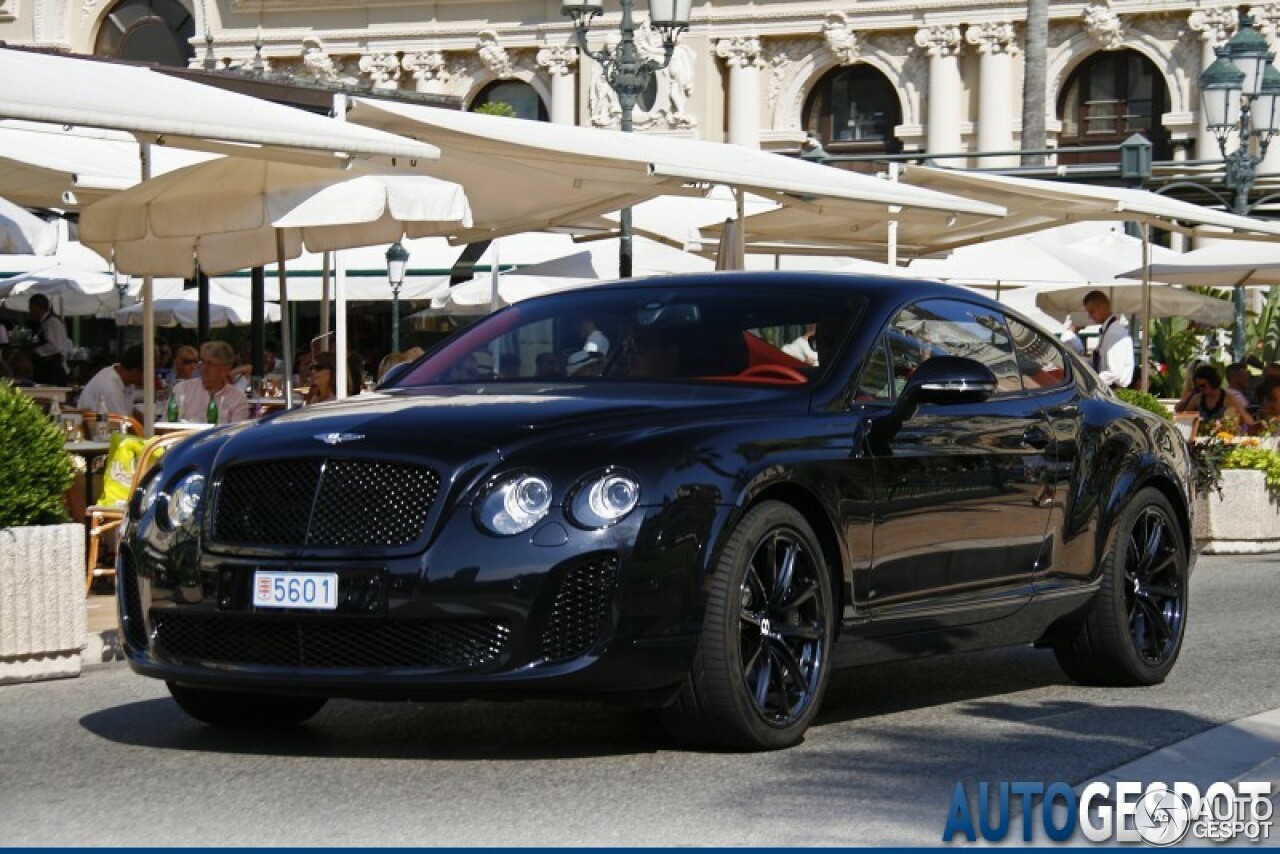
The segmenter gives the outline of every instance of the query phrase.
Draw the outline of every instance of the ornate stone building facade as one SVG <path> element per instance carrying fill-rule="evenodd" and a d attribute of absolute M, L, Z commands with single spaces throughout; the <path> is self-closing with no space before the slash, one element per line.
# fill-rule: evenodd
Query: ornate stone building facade
<path fill-rule="evenodd" d="M 1026 4 L 1021 0 L 711 0 L 695 4 L 691 29 L 682 38 L 671 63 L 642 96 L 636 129 L 794 151 L 810 135 L 836 151 L 926 150 L 938 153 L 1011 150 L 1019 146 Z M 454 96 L 467 108 L 499 99 L 531 118 L 601 127 L 618 125 L 617 100 L 592 60 L 580 56 L 555 0 L 34 0 L 0 0 L 0 39 L 16 44 L 162 60 L 165 29 L 188 64 L 269 69 L 271 74 L 380 90 L 403 90 Z M 1051 144 L 1072 145 L 1117 142 L 1137 130 L 1154 139 L 1157 158 L 1217 157 L 1212 139 L 1201 129 L 1197 77 L 1236 25 L 1236 5 L 1212 0 L 1050 0 L 1048 127 Z M 1280 1 L 1268 0 L 1251 8 L 1261 31 L 1273 40 L 1280 25 Z M 615 40 L 619 12 L 610 4 L 591 32 L 596 47 Z M 660 39 L 645 26 L 637 37 L 644 53 L 661 55 Z"/>

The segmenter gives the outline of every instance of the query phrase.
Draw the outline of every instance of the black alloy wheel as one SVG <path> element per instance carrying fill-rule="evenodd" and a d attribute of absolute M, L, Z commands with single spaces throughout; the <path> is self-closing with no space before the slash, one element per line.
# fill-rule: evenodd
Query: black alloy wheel
<path fill-rule="evenodd" d="M 1173 530 L 1173 524 L 1159 507 L 1152 505 L 1143 508 L 1130 533 L 1125 561 L 1125 604 L 1133 647 L 1143 662 L 1152 667 L 1159 667 L 1174 653 L 1181 637 L 1186 605 L 1186 588 L 1179 572 L 1178 547 Z"/>
<path fill-rule="evenodd" d="M 1073 640 L 1053 649 L 1066 674 L 1086 685 L 1149 685 L 1161 683 L 1175 664 L 1184 638 L 1189 604 L 1188 550 L 1185 545 L 1187 533 L 1182 529 L 1168 500 L 1160 490 L 1148 486 L 1137 493 L 1115 522 L 1107 551 L 1100 568 L 1100 585 L 1089 612 Z"/>
<path fill-rule="evenodd" d="M 741 600 L 739 650 L 743 679 L 756 712 L 770 726 L 787 727 L 799 720 L 813 703 L 826 657 L 826 616 L 823 612 L 820 575 L 825 571 L 820 556 L 810 552 L 794 530 L 777 527 L 760 543 L 748 563 L 740 589 Z"/>
<path fill-rule="evenodd" d="M 777 749 L 798 743 L 818 711 L 830 669 L 829 658 L 835 623 L 831 574 L 820 544 L 805 517 L 788 504 L 767 500 L 750 509 L 732 532 L 714 570 L 699 644 L 691 669 L 674 703 L 662 712 L 667 725 L 679 739 L 702 745 L 747 750 Z"/>

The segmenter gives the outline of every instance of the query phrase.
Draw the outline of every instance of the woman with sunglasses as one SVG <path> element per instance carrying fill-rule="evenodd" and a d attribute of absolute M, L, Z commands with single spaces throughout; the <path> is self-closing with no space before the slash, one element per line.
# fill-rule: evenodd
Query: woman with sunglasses
<path fill-rule="evenodd" d="M 195 376 L 199 360 L 199 352 L 193 347 L 186 344 L 177 348 L 174 354 L 173 365 L 174 382 L 190 379 Z"/>
<path fill-rule="evenodd" d="M 1252 427 L 1254 420 L 1247 410 L 1245 402 L 1236 394 L 1222 387 L 1222 378 L 1215 366 L 1208 364 L 1197 367 L 1193 375 L 1192 390 L 1175 406 L 1175 411 L 1180 412 L 1197 411 L 1202 423 L 1208 423 L 1220 421 L 1229 416 L 1233 416 L 1245 427 Z"/>

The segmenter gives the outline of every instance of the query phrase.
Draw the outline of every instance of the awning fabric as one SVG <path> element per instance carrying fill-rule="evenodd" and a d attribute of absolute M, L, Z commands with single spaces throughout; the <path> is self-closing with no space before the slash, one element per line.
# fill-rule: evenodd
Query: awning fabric
<path fill-rule="evenodd" d="M 1246 286 L 1267 286 L 1280 284 L 1280 244 L 1247 241 L 1234 241 L 1204 247 L 1174 258 L 1155 261 L 1151 264 L 1151 278 L 1182 284 L 1211 287 Z M 1136 270 L 1124 272 L 1126 276 L 1141 275 L 1141 267 Z"/>
<path fill-rule="evenodd" d="M 838 204 L 841 215 L 873 228 L 899 209 L 928 212 L 936 226 L 953 217 L 985 220 L 1002 217 L 1006 210 L 998 204 L 937 193 L 741 146 L 644 134 L 633 134 L 356 98 L 347 120 L 431 141 L 444 152 L 440 160 L 418 165 L 419 170 L 466 186 L 477 226 L 454 235 L 455 243 L 529 230 L 566 229 L 598 230 L 601 215 L 661 195 L 704 195 L 714 183 L 729 185 L 786 205 Z"/>
<path fill-rule="evenodd" d="M 355 156 L 379 156 L 430 159 L 440 156 L 436 147 L 258 99 L 183 80 L 137 66 L 6 48 L 0 50 L 0 117 L 68 125 L 115 129 L 132 132 L 145 142 L 158 142 L 158 136 L 174 146 L 200 148 L 210 142 Z"/>
<path fill-rule="evenodd" d="M 34 207 L 78 208 L 138 183 L 142 179 L 138 143 L 134 136 L 123 132 L 10 120 L 0 121 L 0 195 L 22 205 Z M 152 146 L 151 173 L 157 175 L 207 159 L 213 155 L 165 146 Z"/>

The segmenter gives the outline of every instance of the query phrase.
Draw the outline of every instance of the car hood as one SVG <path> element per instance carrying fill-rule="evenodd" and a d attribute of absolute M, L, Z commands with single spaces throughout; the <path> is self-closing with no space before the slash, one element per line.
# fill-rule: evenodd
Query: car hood
<path fill-rule="evenodd" d="M 696 416 L 696 410 L 742 410 L 759 414 L 769 400 L 781 404 L 779 393 L 737 388 L 612 384 L 606 388 L 516 384 L 500 389 L 460 386 L 391 390 L 275 414 L 230 435 L 219 456 L 224 460 L 298 453 L 304 449 L 340 448 L 346 453 L 403 456 L 426 455 L 454 463 L 484 453 L 503 455 L 531 441 L 555 438 L 565 430 L 577 435 L 666 419 L 679 410 L 681 422 Z M 793 410 L 807 406 L 807 400 L 793 399 L 785 408 Z"/>

